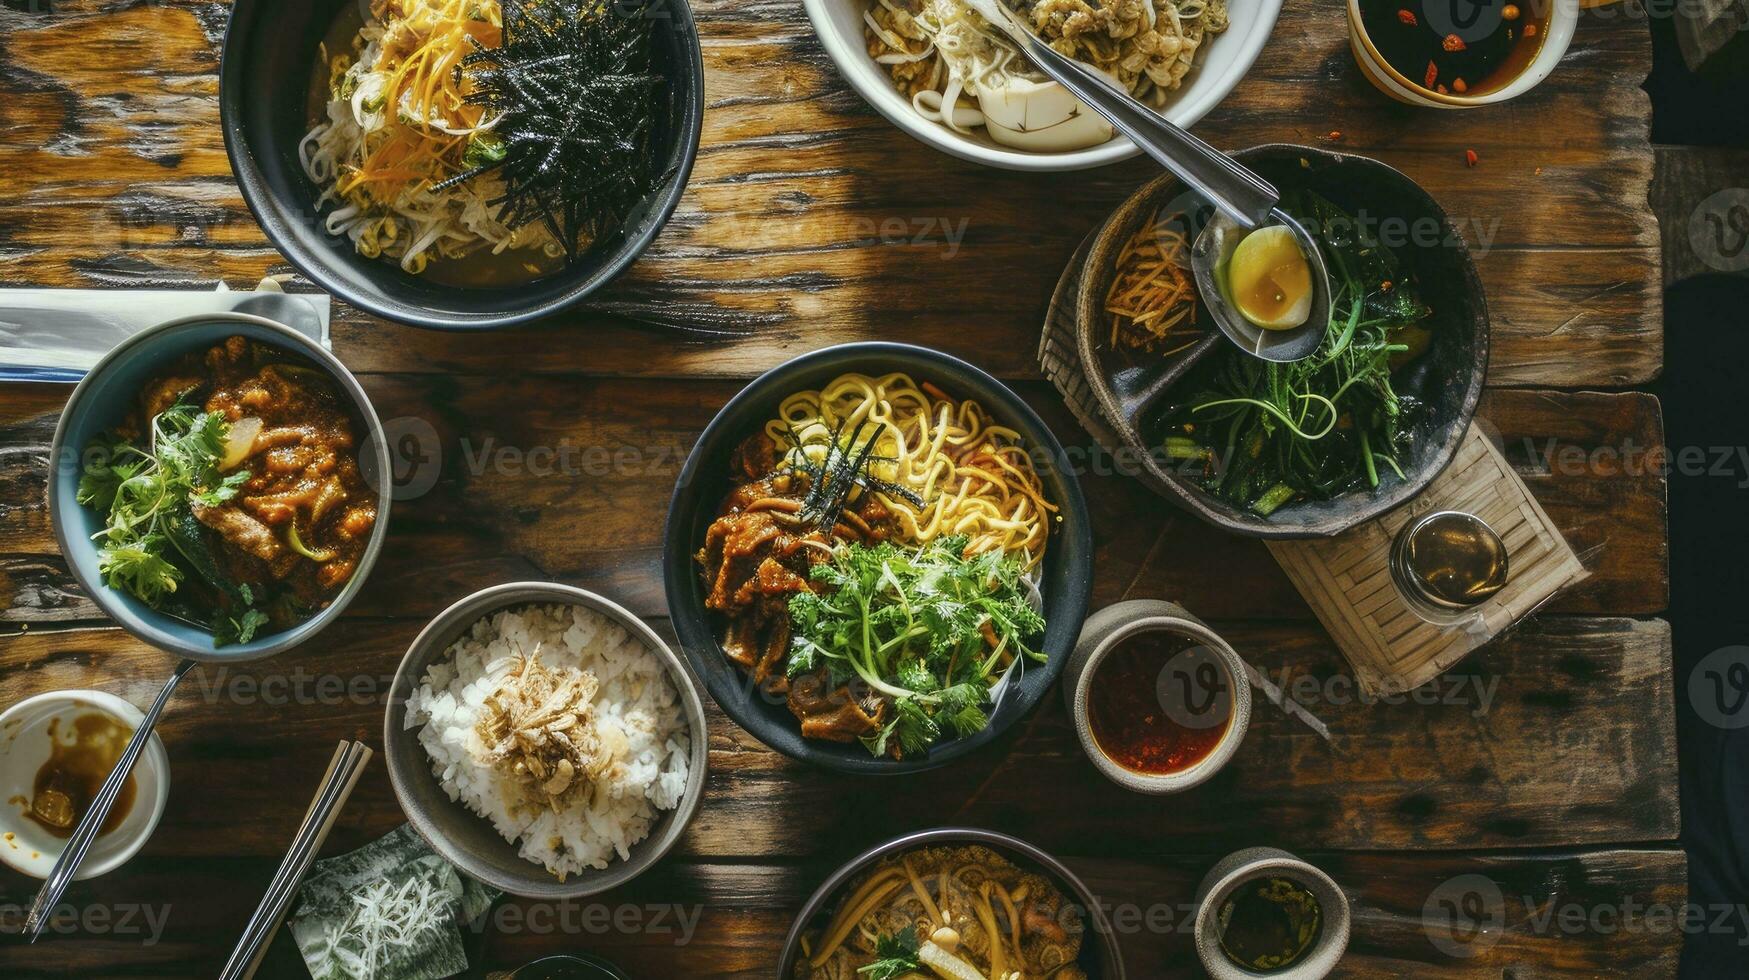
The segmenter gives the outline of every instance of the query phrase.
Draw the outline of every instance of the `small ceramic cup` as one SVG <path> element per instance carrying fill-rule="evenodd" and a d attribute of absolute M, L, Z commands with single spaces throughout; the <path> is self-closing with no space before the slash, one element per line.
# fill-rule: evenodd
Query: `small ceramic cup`
<path fill-rule="evenodd" d="M 58 718 L 57 737 L 65 738 L 77 717 L 94 712 L 106 714 L 134 730 L 144 720 L 140 709 L 113 694 L 92 690 L 49 692 L 19 702 L 0 714 L 0 861 L 22 873 L 41 879 L 48 876 L 67 842 L 25 815 L 37 773 L 51 755 L 50 726 Z M 113 870 L 134 856 L 152 835 L 166 807 L 170 778 L 168 756 L 161 740 L 154 734 L 132 770 L 135 792 L 131 806 L 118 827 L 96 839 L 75 880 L 89 879 Z"/>
<path fill-rule="evenodd" d="M 1284 877 L 1305 887 L 1318 902 L 1323 918 L 1321 931 L 1312 949 L 1292 966 L 1266 974 L 1272 980 L 1320 980 L 1335 968 L 1348 946 L 1352 913 L 1346 896 L 1337 884 L 1321 870 L 1285 851 L 1268 847 L 1255 847 L 1238 851 L 1221 860 L 1205 877 L 1197 890 L 1197 913 L 1193 932 L 1199 959 L 1212 980 L 1252 980 L 1261 975 L 1236 965 L 1222 949 L 1216 919 L 1223 905 L 1241 885 L 1261 877 Z"/>
<path fill-rule="evenodd" d="M 1348 18 L 1351 50 L 1363 74 L 1374 86 L 1395 100 L 1411 105 L 1448 109 L 1466 109 L 1504 102 L 1524 94 L 1544 80 L 1555 68 L 1568 50 L 1577 27 L 1582 3 L 1578 0 L 1541 0 L 1552 5 L 1545 36 L 1535 55 L 1519 74 L 1507 84 L 1476 95 L 1441 93 L 1406 77 L 1389 64 L 1368 35 L 1360 9 L 1361 0 L 1347 0 Z"/>
<path fill-rule="evenodd" d="M 1247 731 L 1251 707 L 1251 691 L 1245 664 L 1231 647 L 1201 621 L 1176 604 L 1160 600 L 1126 600 L 1100 610 L 1087 619 L 1064 673 L 1064 695 L 1081 745 L 1096 767 L 1113 781 L 1135 792 L 1160 795 L 1184 791 L 1207 781 L 1234 756 Z M 1164 663 L 1155 691 L 1167 716 L 1187 727 L 1225 723 L 1226 731 L 1206 757 L 1185 770 L 1166 774 L 1143 773 L 1119 764 L 1098 745 L 1089 717 L 1089 700 L 1093 682 L 1103 661 L 1125 641 L 1150 632 L 1162 632 L 1194 641 L 1195 647 Z M 1223 676 L 1212 686 L 1195 671 L 1181 671 L 1176 668 L 1193 664 L 1215 663 Z M 1209 696 L 1227 697 L 1225 704 L 1208 702 Z"/>

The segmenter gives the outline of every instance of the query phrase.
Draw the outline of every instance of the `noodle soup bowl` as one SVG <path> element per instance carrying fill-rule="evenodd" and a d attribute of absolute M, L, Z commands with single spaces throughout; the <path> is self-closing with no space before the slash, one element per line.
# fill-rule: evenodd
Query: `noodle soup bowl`
<path fill-rule="evenodd" d="M 680 200 L 698 148 L 703 106 L 701 53 L 689 5 L 681 0 L 651 0 L 654 68 L 668 80 L 658 105 L 649 166 L 659 176 L 652 191 L 629 212 L 615 236 L 560 269 L 529 281 L 460 286 L 405 272 L 395 260 L 362 256 L 345 234 L 329 234 L 324 223 L 335 207 L 316 208 L 322 190 L 305 174 L 298 147 L 310 128 L 311 81 L 320 49 L 338 18 L 355 7 L 358 0 L 314 0 L 294 4 L 271 0 L 237 0 L 232 7 L 220 67 L 220 116 L 228 156 L 243 197 L 269 240 L 303 274 L 321 288 L 374 315 L 420 327 L 462 330 L 500 328 L 540 318 L 581 302 L 627 269 L 655 238 Z"/>
<path fill-rule="evenodd" d="M 794 759 L 850 774 L 900 774 L 938 767 L 990 743 L 1037 705 L 1069 659 L 1085 615 L 1091 583 L 1092 543 L 1087 507 L 1061 444 L 1034 411 L 1007 386 L 971 364 L 928 348 L 870 341 L 831 347 L 800 356 L 762 375 L 729 402 L 705 429 L 685 464 L 670 503 L 664 545 L 664 582 L 673 625 L 689 662 L 724 712 L 767 746 Z M 724 654 L 720 641 L 726 621 L 705 608 L 706 588 L 696 556 L 729 488 L 730 458 L 739 444 L 777 415 L 781 401 L 797 392 L 815 389 L 848 372 L 877 375 L 901 371 L 920 383 L 931 383 L 957 398 L 977 401 L 995 421 L 1019 432 L 1047 497 L 1058 509 L 1038 579 L 1047 627 L 1038 647 L 1047 657 L 1044 663 L 1026 662 L 997 685 L 987 727 L 969 736 L 937 742 L 924 754 L 899 760 L 873 756 L 863 745 L 804 738 L 783 696 L 766 692 Z"/>
<path fill-rule="evenodd" d="M 951 827 L 914 832 L 876 846 L 845 863 L 814 891 L 794 921 L 781 951 L 776 976 L 782 980 L 792 980 L 808 958 L 803 949 L 804 936 L 814 929 L 823 928 L 850 894 L 852 885 L 877 865 L 923 848 L 979 846 L 993 851 L 1022 870 L 1043 876 L 1065 897 L 1067 907 L 1080 915 L 1084 928 L 1082 946 L 1076 963 L 1091 980 L 1125 980 L 1126 973 L 1115 930 L 1104 910 L 1109 905 L 1064 863 L 1035 845 L 1007 834 L 984 829 Z"/>
<path fill-rule="evenodd" d="M 1098 144 L 1077 149 L 1029 149 L 997 142 L 982 126 L 961 132 L 919 114 L 910 98 L 897 88 L 890 73 L 868 50 L 864 14 L 876 0 L 803 0 L 803 5 L 823 46 L 851 87 L 879 113 L 904 132 L 930 147 L 970 162 L 1015 171 L 1048 172 L 1077 171 L 1119 162 L 1139 155 L 1139 148 L 1120 134 Z M 1267 43 L 1281 9 L 1281 0 L 1228 0 L 1229 28 L 1219 35 L 1205 37 L 1195 65 L 1161 111 L 1167 120 L 1188 129 L 1221 102 L 1245 77 Z M 1018 111 L 1023 118 L 1057 111 L 1059 101 L 1074 101 L 1054 80 L 1038 85 L 1021 78 L 1010 91 L 1023 91 L 1030 106 L 1022 110 L 1005 100 L 996 111 L 1008 116 Z"/>

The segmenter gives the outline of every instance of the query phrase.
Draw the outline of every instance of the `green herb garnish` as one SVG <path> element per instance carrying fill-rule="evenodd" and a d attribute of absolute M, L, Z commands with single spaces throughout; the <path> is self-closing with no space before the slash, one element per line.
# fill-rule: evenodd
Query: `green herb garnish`
<path fill-rule="evenodd" d="M 1423 323 L 1431 314 L 1396 256 L 1387 248 L 1341 230 L 1357 228 L 1356 221 L 1323 197 L 1305 192 L 1283 204 L 1312 230 L 1323 248 L 1335 287 L 1329 331 L 1313 356 L 1294 363 L 1270 363 L 1236 351 L 1226 351 L 1195 367 L 1183 383 L 1190 396 L 1166 409 L 1164 451 L 1168 459 L 1202 465 L 1202 486 L 1216 497 L 1264 516 L 1297 499 L 1326 500 L 1362 487 L 1377 488 L 1385 470 L 1403 477 L 1397 456 L 1409 448 L 1411 424 L 1421 405 L 1393 388 L 1392 373 L 1421 352 L 1428 338 Z"/>
<path fill-rule="evenodd" d="M 127 592 L 155 609 L 165 605 L 191 571 L 231 596 L 242 611 L 234 616 L 219 616 L 214 628 L 216 645 L 246 642 L 268 621 L 264 613 L 249 607 L 254 597 L 247 587 L 228 582 L 213 561 L 192 513 L 193 506 L 216 507 L 231 499 L 250 475 L 246 469 L 225 475 L 218 470 L 229 425 L 222 414 L 203 412 L 188 403 L 177 403 L 151 419 L 147 449 L 119 437 L 100 437 L 89 446 L 76 495 L 77 502 L 106 515 L 107 525 L 91 537 L 98 543 L 98 566 L 104 585 Z"/>
<path fill-rule="evenodd" d="M 1046 659 L 1026 642 L 1044 631 L 1044 619 L 1032 606 L 1021 563 L 994 552 L 964 557 L 965 537 L 944 537 L 912 552 L 889 544 L 840 546 L 831 562 L 816 566 L 811 575 L 821 591 L 795 594 L 789 601 L 793 635 L 787 670 L 792 677 L 825 669 L 834 685 L 858 681 L 887 698 L 893 711 L 881 731 L 862 740 L 873 755 L 885 755 L 896 744 L 903 756 L 921 753 L 940 738 L 970 735 L 986 727 L 989 692 L 1011 660 Z"/>
<path fill-rule="evenodd" d="M 921 945 L 914 925 L 893 934 L 881 934 L 876 937 L 875 948 L 876 961 L 858 969 L 856 973 L 866 975 L 871 980 L 894 980 L 908 973 L 920 971 L 922 967 L 917 955 Z"/>

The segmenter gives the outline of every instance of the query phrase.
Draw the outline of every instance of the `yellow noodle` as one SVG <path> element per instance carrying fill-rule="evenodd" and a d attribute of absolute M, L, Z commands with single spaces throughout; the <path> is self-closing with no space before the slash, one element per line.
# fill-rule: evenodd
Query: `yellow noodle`
<path fill-rule="evenodd" d="M 890 494 L 878 494 L 880 501 L 895 515 L 902 539 L 921 546 L 941 536 L 966 535 L 968 555 L 998 550 L 1022 560 L 1030 572 L 1043 560 L 1055 507 L 1047 500 L 1019 432 L 994 422 L 977 401 L 938 397 L 901 372 L 877 377 L 853 373 L 840 376 L 819 390 L 798 392 L 785 399 L 765 432 L 781 447 L 791 446 L 787 433 L 792 428 L 812 459 L 824 458 L 834 428 L 842 423 L 841 437 L 847 438 L 864 420 L 884 426 L 874 452 L 891 459 L 870 464 L 873 475 L 912 491 L 924 502 L 921 507 Z M 861 436 L 866 442 L 874 426 Z"/>

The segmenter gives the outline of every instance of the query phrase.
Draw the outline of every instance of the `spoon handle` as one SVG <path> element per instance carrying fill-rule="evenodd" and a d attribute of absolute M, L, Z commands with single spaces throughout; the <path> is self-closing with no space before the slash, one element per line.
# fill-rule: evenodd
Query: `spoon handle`
<path fill-rule="evenodd" d="M 99 789 L 86 813 L 82 816 L 62 853 L 39 891 L 26 919 L 24 930 L 28 942 L 34 942 L 40 935 L 76 874 L 111 810 L 134 765 L 150 738 L 157 719 L 181 679 L 194 665 L 193 660 L 183 660 L 177 667 L 141 721 L 112 771 Z"/>
<path fill-rule="evenodd" d="M 1098 72 L 1054 50 L 1021 24 L 1001 0 L 974 0 L 973 5 L 986 19 L 1016 42 L 1032 63 L 1079 98 L 1175 176 L 1208 198 L 1217 207 L 1248 230 L 1260 226 L 1279 201 L 1279 191 L 1256 173 L 1117 89 Z"/>

